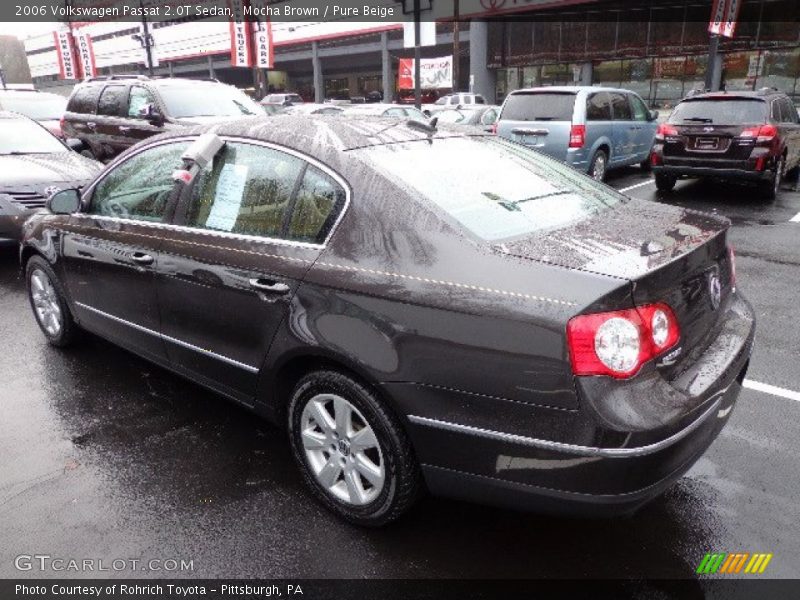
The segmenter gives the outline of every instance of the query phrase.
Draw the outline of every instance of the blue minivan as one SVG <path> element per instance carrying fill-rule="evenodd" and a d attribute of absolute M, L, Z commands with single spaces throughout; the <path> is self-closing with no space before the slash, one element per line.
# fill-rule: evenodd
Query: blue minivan
<path fill-rule="evenodd" d="M 613 88 L 581 86 L 562 86 L 522 89 L 510 93 L 503 104 L 495 132 L 504 138 L 521 143 L 561 160 L 599 181 L 603 181 L 609 169 L 625 166 L 641 164 L 643 168 L 649 168 L 649 159 L 657 127 L 658 112 L 649 110 L 640 96 L 631 91 Z"/>

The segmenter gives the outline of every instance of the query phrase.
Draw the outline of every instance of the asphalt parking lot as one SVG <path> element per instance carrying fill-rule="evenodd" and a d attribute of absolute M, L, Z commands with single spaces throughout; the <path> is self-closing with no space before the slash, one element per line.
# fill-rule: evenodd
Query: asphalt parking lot
<path fill-rule="evenodd" d="M 92 336 L 66 353 L 47 346 L 30 313 L 13 251 L 0 256 L 0 457 L 0 577 L 55 576 L 63 574 L 17 572 L 13 558 L 23 553 L 75 558 L 192 560 L 193 570 L 168 575 L 194 577 L 323 577 L 442 578 L 578 577 L 691 578 L 705 552 L 772 552 L 769 577 L 796 577 L 800 540 L 794 533 L 800 514 L 800 443 L 797 422 L 800 417 L 800 307 L 797 300 L 800 277 L 800 221 L 800 193 L 785 190 L 773 204 L 758 200 L 752 189 L 711 182 L 680 182 L 673 194 L 659 195 L 648 173 L 633 169 L 611 175 L 609 184 L 638 197 L 716 212 L 733 219 L 732 241 L 737 251 L 738 285 L 754 306 L 759 319 L 758 338 L 745 389 L 727 427 L 701 460 L 668 493 L 631 518 L 620 520 L 559 519 L 428 498 L 400 522 L 381 530 L 361 530 L 338 521 L 307 495 L 292 463 L 285 434 L 189 382 Z M 163 576 L 162 572 L 123 572 L 122 576 Z"/>

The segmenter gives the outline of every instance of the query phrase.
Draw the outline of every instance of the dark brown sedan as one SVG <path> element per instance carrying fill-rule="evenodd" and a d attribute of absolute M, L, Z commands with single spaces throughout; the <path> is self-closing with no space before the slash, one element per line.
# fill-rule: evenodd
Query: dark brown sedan
<path fill-rule="evenodd" d="M 91 331 L 217 392 L 288 428 L 295 458 L 311 490 L 329 509 L 357 524 L 380 525 L 401 515 L 425 487 L 435 494 L 547 511 L 597 513 L 629 512 L 660 493 L 694 463 L 728 420 L 747 367 L 754 333 L 754 312 L 736 289 L 726 220 L 696 212 L 627 198 L 536 152 L 490 135 L 471 135 L 411 122 L 280 116 L 268 119 L 200 128 L 148 140 L 117 159 L 81 196 L 65 190 L 50 201 L 51 214 L 37 215 L 25 225 L 22 254 L 35 315 L 50 343 L 65 347 L 80 329 Z"/>

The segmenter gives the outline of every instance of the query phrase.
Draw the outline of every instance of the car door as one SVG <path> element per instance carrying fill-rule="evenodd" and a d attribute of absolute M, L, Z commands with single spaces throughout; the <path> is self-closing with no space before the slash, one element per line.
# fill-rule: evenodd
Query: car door
<path fill-rule="evenodd" d="M 295 290 L 321 251 L 326 237 L 346 200 L 345 186 L 335 175 L 292 151 L 260 143 L 228 140 L 224 148 L 183 192 L 173 226 L 163 232 L 157 284 L 167 354 L 174 369 L 246 405 L 253 402 L 259 373 L 276 330 L 291 309 Z"/>
<path fill-rule="evenodd" d="M 155 284 L 155 271 L 160 261 L 161 229 L 170 216 L 170 203 L 174 208 L 176 185 L 172 178 L 173 170 L 181 165 L 181 157 L 187 146 L 186 142 L 161 143 L 137 153 L 108 170 L 85 194 L 83 211 L 71 217 L 62 239 L 64 259 L 61 266 L 65 281 L 76 308 L 76 315 L 81 325 L 157 362 L 166 362 L 166 353 L 160 338 L 160 321 Z"/>
<path fill-rule="evenodd" d="M 630 93 L 629 98 L 634 123 L 640 128 L 635 133 L 633 150 L 636 155 L 636 161 L 638 162 L 646 160 L 652 149 L 653 144 L 657 127 L 656 123 L 650 120 L 650 112 L 643 100 L 638 96 Z"/>
<path fill-rule="evenodd" d="M 614 147 L 612 151 L 611 164 L 618 166 L 635 162 L 635 146 L 637 137 L 637 132 L 641 130 L 641 126 L 634 121 L 627 94 L 616 92 L 610 92 L 609 96 L 612 108 L 613 122 L 613 129 L 612 142 Z"/>
<path fill-rule="evenodd" d="M 129 90 L 124 116 L 120 119 L 119 128 L 121 142 L 126 148 L 163 131 L 163 127 L 153 124 L 142 115 L 142 110 L 150 104 L 158 108 L 154 95 L 145 87 L 138 85 L 132 85 Z"/>
<path fill-rule="evenodd" d="M 124 84 L 112 84 L 106 86 L 101 93 L 99 98 L 96 118 L 91 122 L 87 123 L 88 127 L 94 129 L 96 133 L 96 138 L 108 155 L 116 155 L 128 147 L 128 140 L 120 129 L 122 119 L 127 109 L 128 86 Z"/>

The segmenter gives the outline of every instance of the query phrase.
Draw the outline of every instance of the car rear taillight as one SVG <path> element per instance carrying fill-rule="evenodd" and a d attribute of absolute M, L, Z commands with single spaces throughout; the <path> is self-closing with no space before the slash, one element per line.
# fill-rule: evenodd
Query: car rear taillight
<path fill-rule="evenodd" d="M 677 136 L 678 132 L 676 128 L 672 125 L 665 123 L 661 123 L 658 127 L 656 132 L 655 139 L 662 141 L 668 136 Z"/>
<path fill-rule="evenodd" d="M 605 375 L 620 379 L 628 378 L 636 374 L 644 364 L 662 354 L 677 344 L 680 337 L 680 328 L 673 312 L 667 304 L 657 303 L 631 309 L 578 316 L 571 319 L 567 326 L 567 338 L 572 369 L 575 375 Z"/>
<path fill-rule="evenodd" d="M 663 161 L 661 154 L 657 152 L 653 151 L 651 154 L 650 158 L 650 162 L 652 166 L 658 166 L 662 165 Z"/>
<path fill-rule="evenodd" d="M 586 129 L 585 125 L 572 125 L 570 133 L 569 148 L 581 148 L 585 145 Z"/>
<path fill-rule="evenodd" d="M 740 137 L 750 139 L 755 138 L 758 143 L 767 143 L 772 141 L 778 134 L 778 130 L 776 126 L 769 124 L 768 124 L 757 127 L 751 127 L 744 129 L 740 135 Z"/>
<path fill-rule="evenodd" d="M 730 274 L 731 286 L 733 292 L 736 288 L 736 273 L 735 256 L 735 252 L 733 246 L 728 246 L 729 259 L 730 265 Z"/>

